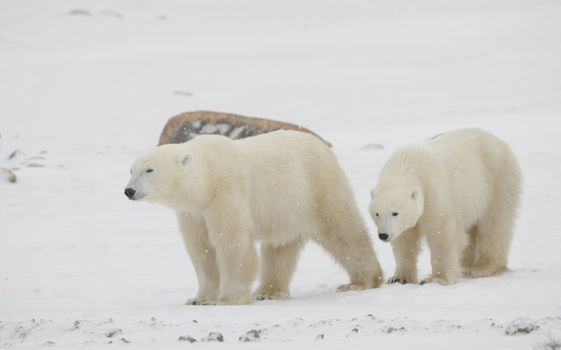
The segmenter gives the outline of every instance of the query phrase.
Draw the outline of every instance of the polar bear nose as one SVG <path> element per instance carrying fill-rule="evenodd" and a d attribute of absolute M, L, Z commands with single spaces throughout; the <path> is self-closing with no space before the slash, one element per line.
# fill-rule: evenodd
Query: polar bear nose
<path fill-rule="evenodd" d="M 130 200 L 135 195 L 136 191 L 134 189 L 130 188 L 126 188 L 124 192 L 124 193 Z"/>
<path fill-rule="evenodd" d="M 390 236 L 386 233 L 379 233 L 378 235 L 381 240 L 383 241 L 387 241 L 389 237 Z"/>

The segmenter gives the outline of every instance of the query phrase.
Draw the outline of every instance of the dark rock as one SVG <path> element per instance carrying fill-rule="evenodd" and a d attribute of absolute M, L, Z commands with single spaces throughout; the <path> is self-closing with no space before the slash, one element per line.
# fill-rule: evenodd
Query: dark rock
<path fill-rule="evenodd" d="M 232 139 L 241 139 L 278 130 L 294 130 L 309 133 L 316 136 L 330 146 L 332 145 L 310 130 L 297 125 L 279 121 L 257 118 L 225 113 L 206 111 L 198 111 L 194 112 L 187 112 L 170 118 L 162 130 L 159 141 L 159 145 L 174 143 L 181 143 L 189 141 L 200 135 L 221 135 L 226 136 Z"/>

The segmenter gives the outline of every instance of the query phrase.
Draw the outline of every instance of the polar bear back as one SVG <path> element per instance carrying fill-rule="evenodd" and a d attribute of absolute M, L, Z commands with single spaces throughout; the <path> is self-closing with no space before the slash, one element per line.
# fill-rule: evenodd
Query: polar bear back
<path fill-rule="evenodd" d="M 236 201 L 232 205 L 249 209 L 248 217 L 253 227 L 252 233 L 254 238 L 264 240 L 271 244 L 282 245 L 297 238 L 317 236 L 319 226 L 327 215 L 336 215 L 328 204 L 338 201 L 341 207 L 354 206 L 354 197 L 344 174 L 330 148 L 317 137 L 301 132 L 283 130 L 235 141 L 219 136 L 201 136 L 187 143 L 200 154 L 204 151 L 208 169 L 207 173 L 211 174 L 210 186 L 216 188 L 209 191 L 224 192 L 226 187 L 232 194 L 229 201 Z"/>
<path fill-rule="evenodd" d="M 456 216 L 466 229 L 474 225 L 490 208 L 498 195 L 512 197 L 501 200 L 517 206 L 520 189 L 521 174 L 514 156 L 506 143 L 492 134 L 480 129 L 463 129 L 439 135 L 424 144 L 405 147 L 395 152 L 382 171 L 380 178 L 381 182 L 392 182 L 414 174 L 416 181 L 420 181 L 425 197 L 425 207 L 423 217 L 433 219 L 445 213 Z M 500 189 L 509 188 L 509 191 L 496 192 Z"/>
<path fill-rule="evenodd" d="M 250 201 L 256 225 L 256 232 L 264 236 L 259 238 L 281 245 L 297 236 L 316 236 L 318 227 L 324 214 L 319 205 L 330 192 L 344 193 L 347 199 L 349 191 L 345 177 L 331 149 L 317 138 L 300 132 L 288 131 L 280 131 L 239 141 L 250 163 Z"/>

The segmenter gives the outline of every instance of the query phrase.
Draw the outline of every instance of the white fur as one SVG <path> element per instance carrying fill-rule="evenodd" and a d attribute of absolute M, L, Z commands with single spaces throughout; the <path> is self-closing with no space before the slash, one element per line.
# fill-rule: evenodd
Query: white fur
<path fill-rule="evenodd" d="M 382 274 L 366 228 L 356 206 L 353 194 L 346 178 L 330 148 L 315 136 L 295 131 L 277 131 L 272 133 L 235 141 L 222 136 L 200 136 L 187 143 L 161 146 L 135 162 L 128 187 L 136 190 L 141 199 L 166 205 L 176 210 L 182 236 L 198 277 L 199 291 L 192 303 L 242 304 L 251 301 L 250 287 L 257 269 L 254 241 L 261 241 L 261 284 L 255 294 L 258 299 L 280 299 L 289 297 L 289 285 L 300 251 L 307 240 L 312 239 L 325 248 L 350 274 L 350 285 L 340 286 L 340 290 L 373 288 L 380 285 Z M 153 173 L 146 173 L 146 169 L 153 169 Z"/>
<path fill-rule="evenodd" d="M 521 191 L 521 174 L 515 158 L 508 146 L 496 136 L 479 129 L 465 129 L 442 134 L 423 144 L 404 147 L 393 154 L 382 169 L 377 185 L 372 191 L 372 199 L 369 209 L 370 214 L 377 226 L 379 235 L 388 234 L 396 261 L 396 272 L 389 282 L 416 283 L 417 279 L 416 261 L 419 251 L 419 241 L 422 235 L 426 237 L 431 253 L 432 276 L 422 282 L 453 283 L 462 271 L 468 277 L 480 277 L 492 275 L 506 270 L 509 249 Z"/>

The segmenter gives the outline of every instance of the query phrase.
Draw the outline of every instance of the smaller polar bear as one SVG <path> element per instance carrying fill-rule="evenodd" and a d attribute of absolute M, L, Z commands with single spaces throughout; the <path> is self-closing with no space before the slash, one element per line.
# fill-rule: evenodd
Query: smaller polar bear
<path fill-rule="evenodd" d="M 376 187 L 371 191 L 372 199 L 368 210 L 378 229 L 378 236 L 383 241 L 391 243 L 396 263 L 395 275 L 387 283 L 417 283 L 416 265 L 421 236 L 425 236 L 431 253 L 432 275 L 420 283 L 433 282 L 444 284 L 453 283 L 463 273 L 467 277 L 483 277 L 499 273 L 506 270 L 509 249 L 521 191 L 521 174 L 515 158 L 508 146 L 502 140 L 487 132 L 479 129 L 465 129 L 442 134 L 423 144 L 404 147 L 393 154 L 382 169 Z"/>
<path fill-rule="evenodd" d="M 365 224 L 359 212 L 350 186 L 330 147 L 316 136 L 296 131 L 277 131 L 266 134 L 235 141 L 223 136 L 200 136 L 186 143 L 160 146 L 135 162 L 131 170 L 131 179 L 124 193 L 131 199 L 161 203 L 175 210 L 184 242 L 197 275 L 199 290 L 197 296 L 188 302 L 192 304 L 245 304 L 251 300 L 251 288 L 258 266 L 254 242 L 261 241 L 261 283 L 255 294 L 256 299 L 283 299 L 289 297 L 289 284 L 297 264 L 299 254 L 307 240 L 317 241 L 350 275 L 350 284 L 339 287 L 340 291 L 379 287 L 382 281 L 382 273 Z"/>

